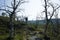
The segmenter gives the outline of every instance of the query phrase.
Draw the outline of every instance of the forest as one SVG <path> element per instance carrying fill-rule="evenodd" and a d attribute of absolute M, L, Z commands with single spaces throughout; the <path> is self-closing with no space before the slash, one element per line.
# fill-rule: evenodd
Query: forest
<path fill-rule="evenodd" d="M 12 0 L 10 4 L 12 5 L 10 6 L 7 5 L 7 7 L 6 5 L 7 9 L 5 8 L 0 7 L 0 40 L 60 40 L 60 19 L 58 15 L 59 15 L 59 13 L 60 5 L 56 3 L 53 4 L 51 1 L 52 0 L 43 0 L 44 2 L 43 1 L 44 5 L 43 6 L 44 10 L 39 14 L 43 14 L 44 15 L 45 14 L 44 18 L 42 18 L 42 15 L 39 16 L 41 17 L 37 18 L 39 17 L 36 17 L 36 20 L 28 20 L 29 18 L 25 16 L 19 16 L 15 15 L 22 11 L 24 12 L 24 11 L 21 7 L 19 10 L 19 7 L 23 4 L 27 3 L 27 4 L 30 2 L 23 0 Z M 42 19 L 40 20 L 39 18 L 40 18 Z M 5 2 L 5 0 L 3 1 Z M 6 3 L 4 3 L 4 4 L 5 4 Z M 0 3 L 0 5 L 1 5 L 1 4 Z M 39 4 L 38 3 L 38 5 L 39 5 Z M 36 6 L 36 8 L 37 8 L 37 7 Z"/>

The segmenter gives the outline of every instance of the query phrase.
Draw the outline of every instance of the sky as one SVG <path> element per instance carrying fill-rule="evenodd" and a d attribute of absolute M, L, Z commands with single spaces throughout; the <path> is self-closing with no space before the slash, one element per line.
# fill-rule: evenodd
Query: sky
<path fill-rule="evenodd" d="M 22 15 L 28 17 L 28 20 L 32 20 L 41 19 L 45 19 L 42 17 L 45 17 L 45 14 L 41 12 L 44 11 L 44 6 L 43 8 L 44 4 L 44 0 L 25 0 L 29 2 L 27 3 L 25 3 L 21 5 L 21 8 L 24 9 L 24 12 L 21 12 L 16 15 L 21 16 Z M 60 5 L 60 1 L 58 0 L 51 0 L 52 3 L 56 3 Z M 9 5 L 10 7 L 11 0 L 5 0 L 6 2 L 5 1 L 6 5 Z M 0 7 L 3 6 L 4 0 L 0 0 L 0 5 L 1 3 Z M 60 14 L 58 15 L 59 17 L 60 15 Z M 50 10 L 50 9 L 49 8 L 49 10 Z M 39 18 L 40 17 L 42 18 Z"/>

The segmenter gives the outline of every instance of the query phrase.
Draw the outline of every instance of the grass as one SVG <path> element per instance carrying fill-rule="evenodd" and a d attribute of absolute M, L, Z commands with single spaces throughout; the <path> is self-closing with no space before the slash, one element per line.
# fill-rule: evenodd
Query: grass
<path fill-rule="evenodd" d="M 14 40 L 23 40 L 23 36 L 20 34 L 16 34 Z M 0 40 L 6 40 L 7 39 L 9 34 L 2 34 L 4 35 L 0 35 Z"/>
<path fill-rule="evenodd" d="M 2 34 L 4 35 L 0 35 L 0 40 L 4 40 L 9 36 L 6 34 Z"/>
<path fill-rule="evenodd" d="M 0 34 L 0 40 L 5 40 L 8 37 L 9 34 L 5 32 L 8 31 L 8 29 L 6 25 L 7 25 L 7 23 L 9 21 L 7 17 L 5 19 L 4 17 L 0 17 L 0 19 L 2 19 L 5 24 L 2 24 L 0 23 L 0 32 L 3 32 L 2 34 Z M 31 27 L 34 28 L 36 30 L 41 32 L 44 31 L 45 25 L 43 25 L 41 24 L 41 25 L 38 25 L 38 28 L 37 29 L 35 27 L 36 25 L 33 24 L 28 24 L 28 25 L 25 24 L 24 23 L 16 22 L 16 21 L 14 22 L 15 24 L 23 25 L 24 26 L 24 25 L 28 27 Z M 19 33 L 16 33 L 15 38 L 14 40 L 22 40 L 25 39 L 26 36 L 25 33 L 23 32 L 24 28 L 21 29 L 17 29 L 15 31 Z M 54 37 L 54 34 L 52 34 L 52 28 L 53 26 L 51 25 L 49 25 L 47 30 L 47 35 L 51 38 L 51 40 L 60 40 L 60 34 L 57 37 Z M 39 37 L 43 38 L 44 35 L 41 35 L 41 34 L 37 34 L 37 36 L 39 36 Z M 1 22 L 1 21 L 0 21 Z M 59 25 L 60 26 L 60 25 Z"/>

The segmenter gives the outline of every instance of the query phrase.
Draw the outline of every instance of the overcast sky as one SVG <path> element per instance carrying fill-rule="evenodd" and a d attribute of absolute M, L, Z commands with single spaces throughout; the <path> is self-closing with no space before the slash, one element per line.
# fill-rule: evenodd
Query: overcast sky
<path fill-rule="evenodd" d="M 43 8 L 44 2 L 44 0 L 28 0 L 26 1 L 30 1 L 29 2 L 22 5 L 22 9 L 24 9 L 24 12 L 22 12 L 19 14 L 18 15 L 18 16 L 23 15 L 23 16 L 27 16 L 29 20 L 36 20 L 37 17 L 37 20 L 39 16 L 40 17 L 42 15 L 41 19 L 43 16 L 44 18 L 44 14 L 42 14 L 41 13 L 43 10 L 44 12 L 44 6 Z M 60 1 L 58 0 L 51 0 L 52 3 L 55 3 L 60 4 Z M 6 0 L 6 5 L 10 5 L 11 0 L 10 2 L 10 0 Z M 0 0 L 0 5 L 1 3 L 0 8 L 4 2 L 4 0 Z M 23 14 L 22 15 L 22 13 L 23 13 Z M 60 15 L 59 14 L 59 16 L 60 16 Z"/>

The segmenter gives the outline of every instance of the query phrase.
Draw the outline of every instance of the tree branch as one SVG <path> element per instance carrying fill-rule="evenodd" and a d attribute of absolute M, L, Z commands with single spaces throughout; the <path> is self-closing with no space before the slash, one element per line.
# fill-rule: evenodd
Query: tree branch
<path fill-rule="evenodd" d="M 52 16 L 53 16 L 55 11 L 60 8 L 60 6 L 59 6 L 55 9 L 53 5 L 54 4 L 49 3 L 53 9 L 52 15 L 50 16 L 49 21 L 51 20 Z"/>
<path fill-rule="evenodd" d="M 7 6 L 9 8 L 13 9 L 13 7 Z"/>
<path fill-rule="evenodd" d="M 12 2 L 11 3 L 12 8 L 14 6 Z"/>
<path fill-rule="evenodd" d="M 8 14 L 13 13 L 11 11 L 4 9 L 0 9 L 1 10 L 7 12 Z"/>
<path fill-rule="evenodd" d="M 22 11 L 24 12 L 24 9 L 20 9 L 16 11 L 16 13 Z"/>

